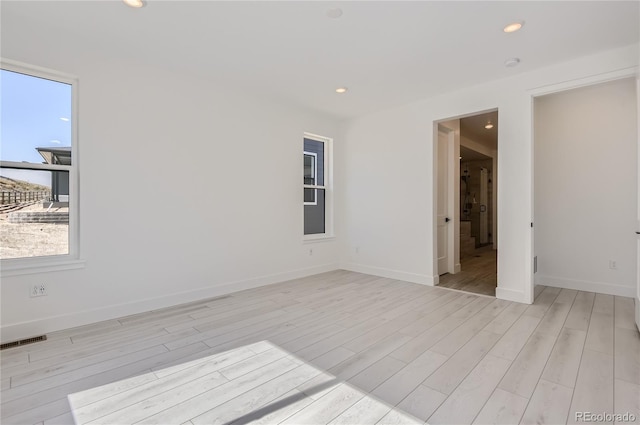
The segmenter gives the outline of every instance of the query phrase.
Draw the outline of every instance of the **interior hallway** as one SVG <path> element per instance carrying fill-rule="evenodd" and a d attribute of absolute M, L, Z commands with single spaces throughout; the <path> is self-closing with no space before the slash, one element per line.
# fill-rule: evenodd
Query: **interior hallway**
<path fill-rule="evenodd" d="M 456 274 L 445 274 L 440 276 L 440 280 L 439 287 L 461 290 L 484 295 L 495 296 L 495 292 L 497 284 L 497 251 L 490 245 L 475 250 L 473 255 L 465 257 L 461 259 L 462 271 Z"/>

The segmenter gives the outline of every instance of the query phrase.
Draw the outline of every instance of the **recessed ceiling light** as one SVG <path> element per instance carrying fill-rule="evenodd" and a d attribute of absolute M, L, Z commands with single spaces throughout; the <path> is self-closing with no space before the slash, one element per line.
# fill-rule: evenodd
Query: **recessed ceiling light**
<path fill-rule="evenodd" d="M 145 4 L 146 3 L 142 0 L 123 0 L 124 3 L 129 6 L 133 8 L 140 8 L 144 6 Z"/>
<path fill-rule="evenodd" d="M 332 8 L 327 10 L 326 15 L 330 18 L 335 19 L 340 18 L 343 14 L 343 13 L 342 9 L 338 8 Z"/>
<path fill-rule="evenodd" d="M 485 124 L 485 129 L 491 129 L 495 126 L 490 122 L 492 121 L 488 121 L 486 125 Z"/>
<path fill-rule="evenodd" d="M 69 118 L 64 117 L 60 117 L 60 120 L 67 122 L 70 121 Z"/>
<path fill-rule="evenodd" d="M 514 67 L 516 66 L 520 63 L 520 59 L 518 58 L 510 58 L 505 61 L 504 64 L 507 67 Z"/>
<path fill-rule="evenodd" d="M 348 88 L 344 87 L 340 87 L 336 89 L 335 92 L 341 94 L 346 93 L 348 90 Z"/>
<path fill-rule="evenodd" d="M 524 21 L 516 21 L 506 25 L 502 30 L 506 33 L 511 33 L 515 32 L 519 30 L 523 27 L 524 23 Z"/>

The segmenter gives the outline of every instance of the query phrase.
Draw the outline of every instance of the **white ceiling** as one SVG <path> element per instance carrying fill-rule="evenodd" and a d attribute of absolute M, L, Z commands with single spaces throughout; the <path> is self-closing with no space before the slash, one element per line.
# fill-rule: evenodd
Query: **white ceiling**
<path fill-rule="evenodd" d="M 498 144 L 498 134 L 499 122 L 498 111 L 485 113 L 471 116 L 460 119 L 460 132 L 461 136 L 465 137 L 482 145 L 491 150 L 497 150 Z M 485 126 L 490 121 L 494 126 L 490 129 L 486 129 Z"/>
<path fill-rule="evenodd" d="M 461 161 L 464 162 L 480 160 L 486 160 L 491 158 L 474 150 L 461 145 L 460 148 L 460 153 Z"/>
<path fill-rule="evenodd" d="M 5 1 L 0 2 L 2 52 L 17 52 L 19 43 L 41 43 L 55 49 L 71 49 L 76 53 L 97 49 L 116 58 L 143 61 L 148 64 L 175 68 L 182 73 L 204 75 L 238 88 L 339 117 L 351 117 L 486 81 L 501 78 L 558 62 L 638 42 L 639 2 L 551 1 L 445 1 L 350 1 L 230 2 L 149 0 L 143 9 L 132 9 L 117 1 Z M 502 27 L 514 19 L 527 22 L 521 32 L 504 34 Z M 339 7 L 345 12 L 340 19 L 327 18 L 327 9 Z M 518 56 L 522 62 L 516 68 L 505 68 L 504 60 Z M 340 86 L 350 87 L 346 95 L 338 95 L 333 90 Z"/>

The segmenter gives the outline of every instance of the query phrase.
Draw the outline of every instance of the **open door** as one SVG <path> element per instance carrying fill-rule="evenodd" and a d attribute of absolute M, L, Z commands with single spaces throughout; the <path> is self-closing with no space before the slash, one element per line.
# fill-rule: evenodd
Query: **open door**
<path fill-rule="evenodd" d="M 436 229 L 437 257 L 436 265 L 438 276 L 448 273 L 453 274 L 460 272 L 459 253 L 459 194 L 460 189 L 459 168 L 459 154 L 460 150 L 459 133 L 459 120 L 451 120 L 437 124 L 436 165 L 437 192 L 436 205 L 436 217 L 437 225 Z"/>
<path fill-rule="evenodd" d="M 448 135 L 440 125 L 438 127 L 437 156 L 438 160 L 437 165 L 437 258 L 438 274 L 441 275 L 448 272 L 449 249 L 448 230 L 451 220 L 448 209 L 448 186 L 449 162 Z"/>

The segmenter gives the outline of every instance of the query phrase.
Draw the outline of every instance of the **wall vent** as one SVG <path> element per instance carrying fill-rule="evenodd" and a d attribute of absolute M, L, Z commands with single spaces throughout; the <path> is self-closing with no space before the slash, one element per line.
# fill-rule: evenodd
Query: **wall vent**
<path fill-rule="evenodd" d="M 42 335 L 38 336 L 21 340 L 0 344 L 0 350 L 4 350 L 10 348 L 29 344 L 33 343 L 47 340 L 47 339 L 46 335 Z"/>

